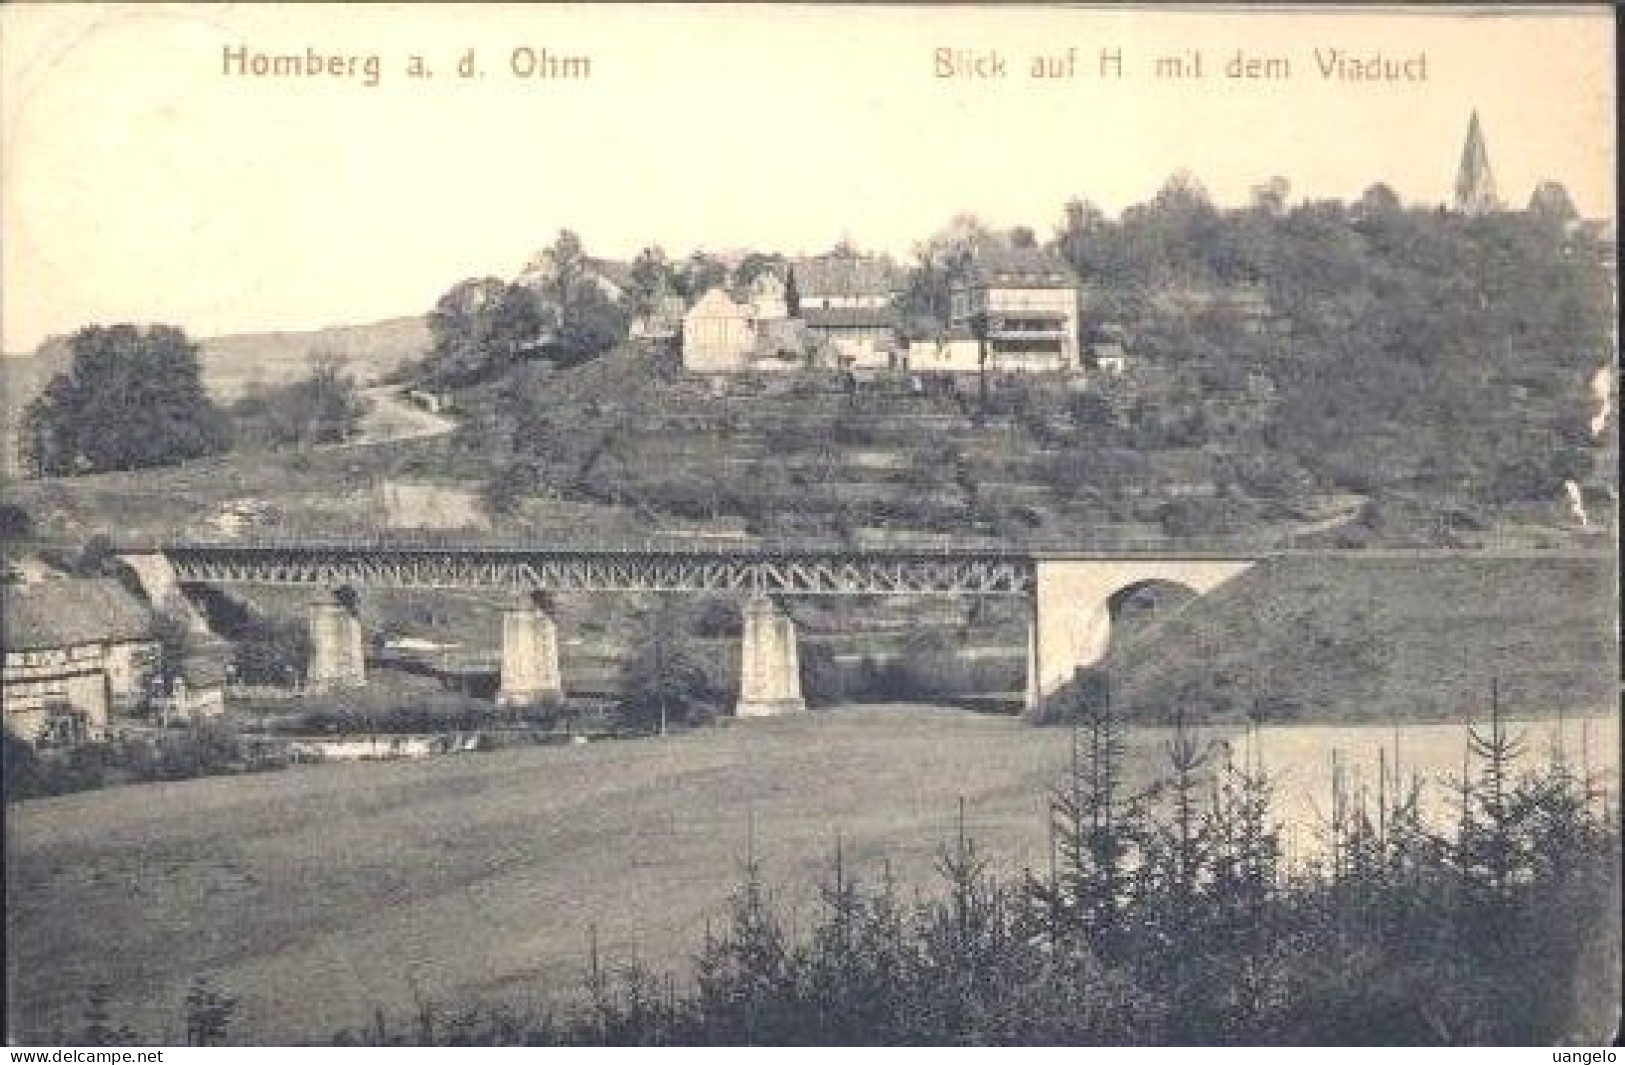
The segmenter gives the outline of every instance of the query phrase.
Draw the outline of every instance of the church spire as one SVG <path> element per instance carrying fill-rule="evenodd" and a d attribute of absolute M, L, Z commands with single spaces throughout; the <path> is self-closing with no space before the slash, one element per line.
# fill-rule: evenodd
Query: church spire
<path fill-rule="evenodd" d="M 1482 214 L 1499 209 L 1500 205 L 1478 115 L 1475 108 L 1472 114 L 1456 180 L 1454 205 L 1456 210 L 1469 214 Z"/>

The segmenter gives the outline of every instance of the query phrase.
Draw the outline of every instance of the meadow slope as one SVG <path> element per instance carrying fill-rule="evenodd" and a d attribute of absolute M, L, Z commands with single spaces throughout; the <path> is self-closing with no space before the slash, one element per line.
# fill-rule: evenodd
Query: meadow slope
<path fill-rule="evenodd" d="M 36 1044 L 79 1029 L 89 988 L 108 988 L 111 1016 L 150 1041 L 179 1042 L 180 1005 L 192 976 L 204 973 L 242 1001 L 232 1035 L 245 1043 L 321 1040 L 383 1012 L 399 1021 L 421 1000 L 445 1007 L 481 1001 L 554 1004 L 580 993 L 593 933 L 610 969 L 635 956 L 660 971 L 684 968 L 710 922 L 718 922 L 752 850 L 770 889 L 808 923 L 839 838 L 846 872 L 874 884 L 888 867 L 906 898 L 941 888 L 932 868 L 941 846 L 955 839 L 961 798 L 966 832 L 1001 870 L 1047 866 L 1046 795 L 1071 762 L 1071 732 L 924 707 L 872 706 L 730 725 L 666 738 L 505 751 L 424 761 L 307 766 L 265 775 L 126 787 L 17 804 L 7 808 L 7 980 L 11 1037 Z M 1292 726 L 1266 731 L 1259 746 L 1273 776 L 1288 859 L 1317 849 L 1333 749 L 1356 785 L 1376 779 L 1379 748 L 1395 752 L 1402 736 L 1384 727 Z M 1405 769 L 1431 782 L 1429 808 L 1450 806 L 1441 781 L 1460 764 L 1464 732 L 1450 724 L 1407 727 L 1402 740 Z M 1617 782 L 1618 718 L 1567 722 L 1568 756 Z M 1135 729 L 1130 734 L 1125 777 L 1133 784 L 1162 771 L 1167 730 Z M 1551 722 L 1528 733 L 1533 756 L 1546 749 Z"/>
<path fill-rule="evenodd" d="M 936 846 L 954 836 L 958 798 L 965 798 L 968 830 L 1005 863 L 1042 863 L 1045 852 L 1044 795 L 1069 759 L 1069 733 L 958 713 L 887 708 L 742 724 L 659 740 L 511 750 L 424 762 L 309 766 L 267 775 L 124 788 L 23 803 L 7 809 L 7 938 L 10 1027 L 15 1038 L 47 1039 L 57 1025 L 75 1027 L 89 986 L 107 984 L 116 1014 L 149 1038 L 176 1039 L 177 1007 L 193 974 L 206 973 L 243 998 L 237 1033 L 243 1039 L 318 1039 L 369 1020 L 374 1010 L 409 1012 L 416 993 L 441 1002 L 475 996 L 528 997 L 537 987 L 578 988 L 593 926 L 608 959 L 681 960 L 720 914 L 752 843 L 770 881 L 808 887 L 840 839 L 850 868 L 875 878 L 884 854 L 903 884 L 930 889 Z"/>

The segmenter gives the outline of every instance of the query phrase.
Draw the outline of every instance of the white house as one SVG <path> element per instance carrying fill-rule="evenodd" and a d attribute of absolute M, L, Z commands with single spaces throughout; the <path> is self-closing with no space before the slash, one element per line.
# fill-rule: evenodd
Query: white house
<path fill-rule="evenodd" d="M 754 318 L 759 322 L 771 322 L 789 318 L 788 287 L 784 280 L 773 269 L 766 269 L 756 276 L 749 287 L 748 296 Z"/>
<path fill-rule="evenodd" d="M 732 299 L 722 287 L 713 287 L 683 317 L 683 369 L 696 373 L 729 373 L 746 370 L 756 353 L 758 337 L 752 309 Z"/>
<path fill-rule="evenodd" d="M 989 372 L 1069 372 L 1079 369 L 1080 295 L 1077 278 L 1065 261 L 1039 248 L 1014 248 L 984 243 L 974 249 L 969 271 L 951 292 L 951 328 L 985 335 Z"/>
<path fill-rule="evenodd" d="M 950 331 L 939 338 L 913 341 L 908 348 L 907 361 L 909 371 L 913 373 L 962 375 L 979 373 L 981 368 L 981 354 L 979 342 L 965 330 Z"/>

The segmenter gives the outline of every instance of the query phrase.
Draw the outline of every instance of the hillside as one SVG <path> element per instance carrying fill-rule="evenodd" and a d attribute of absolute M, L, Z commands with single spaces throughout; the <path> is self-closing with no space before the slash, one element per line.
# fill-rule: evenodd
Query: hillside
<path fill-rule="evenodd" d="M 1094 422 L 1103 404 L 1154 405 L 1155 394 L 1117 396 L 1114 384 L 1011 378 L 992 381 L 985 407 L 972 380 L 949 387 L 896 375 L 849 388 L 833 373 L 783 371 L 763 378 L 705 378 L 672 373 L 646 354 L 626 347 L 564 371 L 521 364 L 457 395 L 470 446 L 455 474 L 491 481 L 518 502 L 539 497 L 630 504 L 657 518 L 732 519 L 755 534 L 867 542 L 930 535 L 1035 543 L 1142 544 L 1181 538 L 1275 546 L 1546 546 L 1604 531 L 1612 509 L 1594 505 L 1591 530 L 1581 530 L 1557 496 L 1488 505 L 1454 492 L 1405 491 L 1311 477 L 1286 453 L 1258 447 L 1257 410 L 1241 402 L 1234 430 L 1194 439 L 1097 433 Z"/>
<path fill-rule="evenodd" d="M 1273 557 L 1113 649 L 1109 659 L 1114 694 L 1132 717 L 1169 720 L 1181 705 L 1193 717 L 1239 718 L 1261 703 L 1269 720 L 1376 721 L 1395 719 L 1451 719 L 1487 713 L 1491 679 L 1496 680 L 1505 711 L 1532 716 L 1610 709 L 1617 699 L 1616 570 L 1608 557 L 1427 557 L 1346 552 L 1335 556 Z"/>
<path fill-rule="evenodd" d="M 276 384 L 301 377 L 317 354 L 330 354 L 341 359 L 360 382 L 372 382 L 389 373 L 408 360 L 422 356 L 431 342 L 424 316 L 404 316 L 365 324 L 333 326 L 310 330 L 239 333 L 198 339 L 204 382 L 218 401 L 228 402 L 238 397 L 249 383 Z M 8 392 L 29 398 L 54 374 L 67 368 L 70 359 L 66 337 L 54 337 L 31 354 L 7 355 L 0 365 L 5 370 Z"/>
<path fill-rule="evenodd" d="M 317 354 L 330 354 L 341 359 L 352 374 L 363 383 L 376 381 L 409 361 L 421 357 L 431 344 L 425 317 L 405 316 L 366 324 L 337 326 L 313 330 L 233 334 L 199 339 L 203 383 L 218 402 L 228 403 L 238 398 L 254 382 L 273 385 L 304 377 Z M 0 427 L 4 438 L 0 445 L 0 471 L 15 471 L 15 428 L 22 411 L 54 375 L 67 369 L 70 359 L 66 337 L 54 337 L 32 353 L 0 356 Z"/>

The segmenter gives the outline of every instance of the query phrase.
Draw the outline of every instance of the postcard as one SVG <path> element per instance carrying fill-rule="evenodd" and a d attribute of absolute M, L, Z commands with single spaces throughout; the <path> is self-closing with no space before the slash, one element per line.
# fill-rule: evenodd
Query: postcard
<path fill-rule="evenodd" d="M 1616 60 L 1613 12 L 1600 6 L 374 5 L 12 4 L 0 12 L 0 382 L 7 1041 L 24 1047 L 662 1045 L 1609 1045 L 1617 1035 L 1620 949 Z"/>

